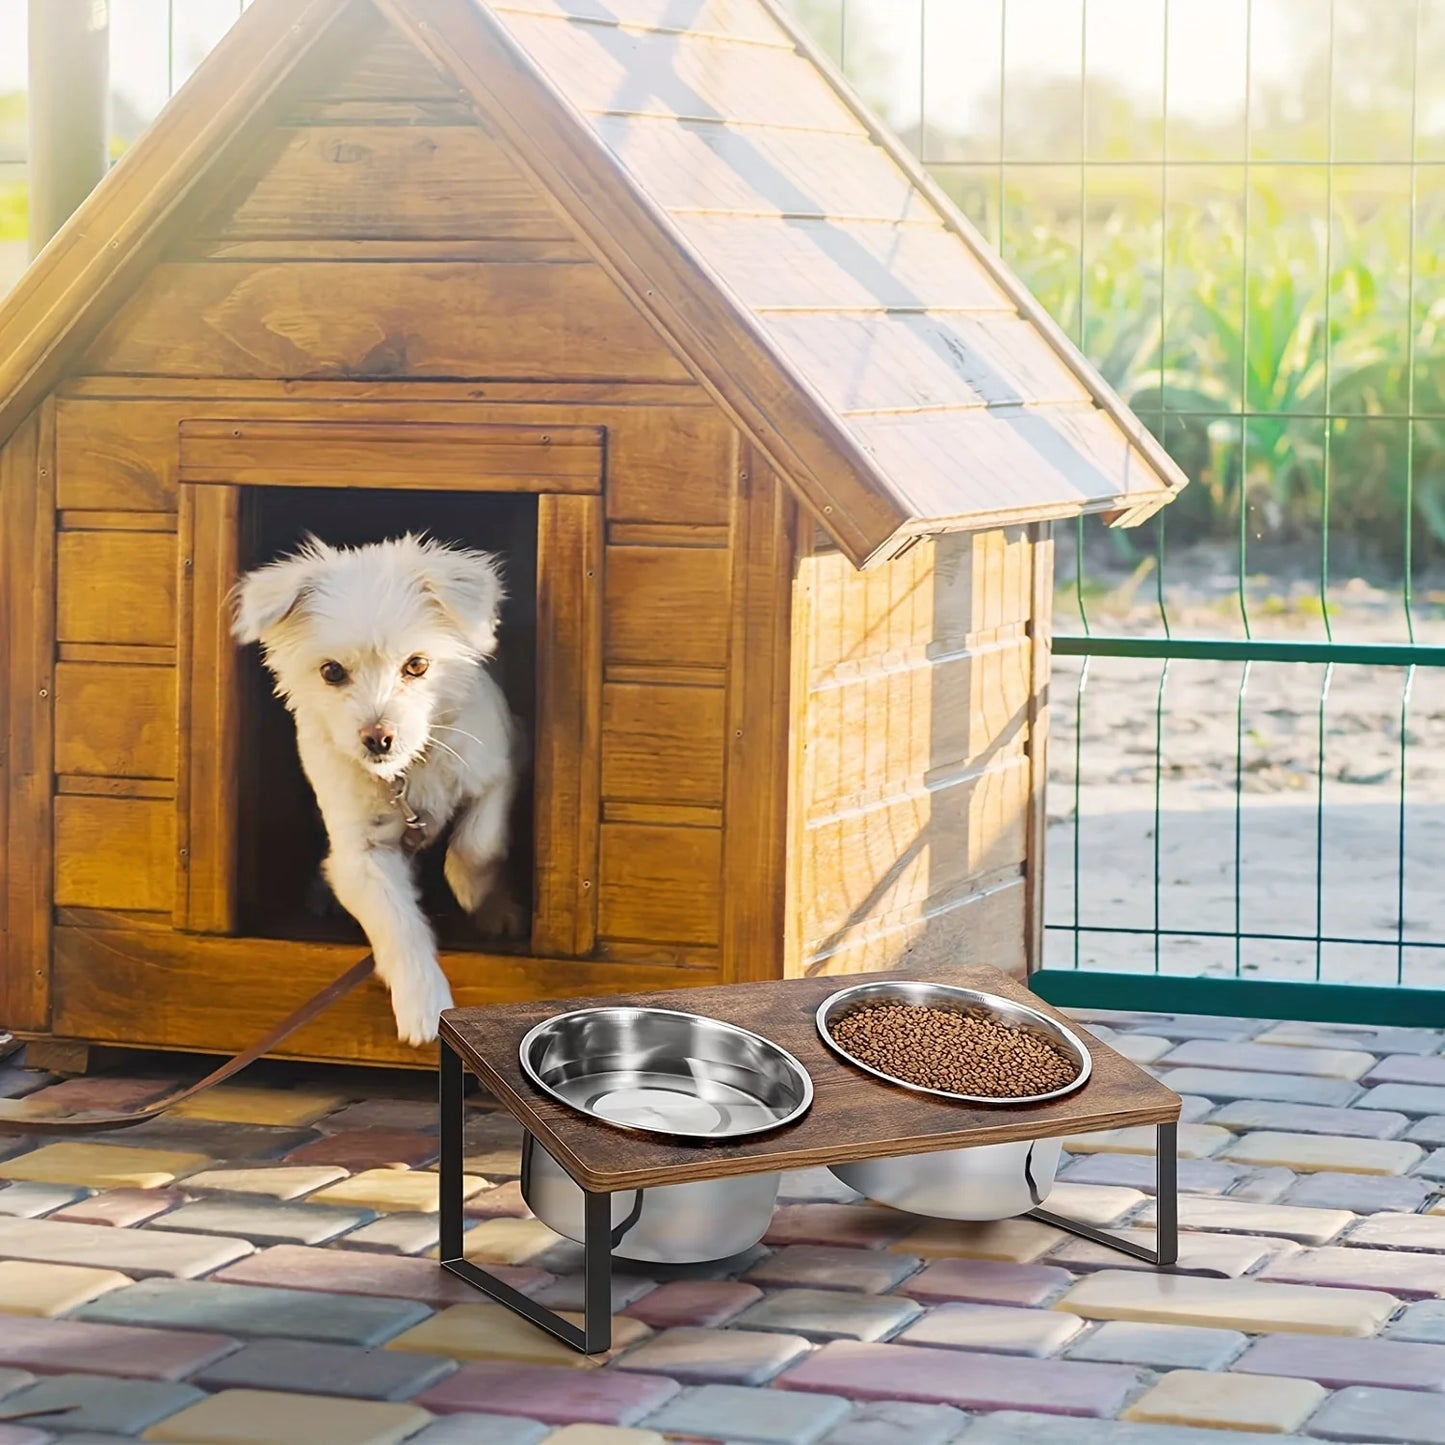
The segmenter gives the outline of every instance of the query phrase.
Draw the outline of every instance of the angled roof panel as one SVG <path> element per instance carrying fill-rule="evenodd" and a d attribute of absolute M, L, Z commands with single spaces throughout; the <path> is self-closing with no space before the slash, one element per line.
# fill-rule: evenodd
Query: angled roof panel
<path fill-rule="evenodd" d="M 894 537 L 950 527 L 995 525 L 1004 518 L 1105 511 L 1136 522 L 1185 483 L 1179 470 L 965 221 L 766 0 L 468 0 L 489 15 L 562 104 L 605 146 L 622 179 L 746 321 L 769 359 L 825 412 L 818 434 L 797 448 L 827 493 L 827 446 L 845 441 L 893 517 Z M 859 561 L 894 538 L 839 541 Z M 692 363 L 726 394 L 728 381 L 695 352 Z M 423 14 L 439 0 L 390 0 L 395 7 Z"/>

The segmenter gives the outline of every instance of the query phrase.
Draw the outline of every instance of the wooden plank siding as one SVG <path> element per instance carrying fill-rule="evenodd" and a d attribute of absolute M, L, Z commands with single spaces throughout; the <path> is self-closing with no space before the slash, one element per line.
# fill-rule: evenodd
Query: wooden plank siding
<path fill-rule="evenodd" d="M 1024 970 L 1024 881 L 1031 777 L 1027 752 L 1035 654 L 1028 624 L 1035 597 L 1032 543 L 1023 529 L 927 540 L 883 567 L 859 574 L 841 553 L 825 547 L 800 560 L 793 601 L 794 683 L 787 964 L 790 974 L 875 969 L 937 957 L 986 961 L 1020 976 Z"/>

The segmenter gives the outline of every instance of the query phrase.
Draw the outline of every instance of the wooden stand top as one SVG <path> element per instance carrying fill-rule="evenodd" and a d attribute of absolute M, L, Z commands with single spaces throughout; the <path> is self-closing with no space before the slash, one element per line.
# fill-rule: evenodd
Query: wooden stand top
<path fill-rule="evenodd" d="M 585 1188 L 607 1192 L 714 1178 L 1176 1121 L 1182 1104 L 1176 1094 L 998 970 L 983 966 L 850 977 L 827 977 L 453 1010 L 443 1013 L 439 1030 L 474 1074 Z M 716 1143 L 679 1141 L 616 1128 L 574 1111 L 535 1087 L 519 1067 L 519 1042 L 536 1023 L 572 1009 L 604 1006 L 662 1008 L 712 1017 L 753 1031 L 792 1053 L 813 1077 L 814 1103 L 800 1121 L 766 1134 Z M 988 992 L 1027 1004 L 1068 1026 L 1089 1048 L 1093 1064 L 1090 1082 L 1070 1096 L 1042 1105 L 959 1103 L 888 1084 L 842 1060 L 825 1045 L 816 1031 L 815 1012 L 827 995 L 858 982 L 889 977 L 918 977 Z"/>

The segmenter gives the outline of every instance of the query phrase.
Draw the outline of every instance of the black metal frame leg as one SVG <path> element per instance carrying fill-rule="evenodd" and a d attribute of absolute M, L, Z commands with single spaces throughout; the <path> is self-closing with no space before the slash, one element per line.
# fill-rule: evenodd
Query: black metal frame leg
<path fill-rule="evenodd" d="M 1156 1188 L 1157 1213 L 1156 1228 L 1157 1247 L 1151 1249 L 1039 1208 L 1030 1211 L 1027 1216 L 1159 1267 L 1171 1266 L 1178 1261 L 1177 1126 L 1176 1122 L 1157 1125 Z"/>
<path fill-rule="evenodd" d="M 464 1257 L 463 1240 L 463 1095 L 465 1071 L 462 1059 L 443 1038 L 439 1043 L 439 1105 L 440 1109 L 439 1204 L 440 1263 L 443 1268 L 586 1355 L 601 1353 L 611 1348 L 611 1195 L 584 1190 L 584 1307 L 582 1328 L 533 1300 Z"/>

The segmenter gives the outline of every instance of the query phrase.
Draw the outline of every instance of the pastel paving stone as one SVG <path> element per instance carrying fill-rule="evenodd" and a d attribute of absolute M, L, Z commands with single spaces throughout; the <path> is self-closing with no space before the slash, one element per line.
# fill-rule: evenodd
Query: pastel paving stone
<path fill-rule="evenodd" d="M 1170 1372 L 1124 1412 L 1123 1418 L 1133 1421 L 1283 1433 L 1300 1429 L 1326 1397 L 1326 1390 L 1315 1382 L 1306 1380 L 1182 1370 Z"/>
<path fill-rule="evenodd" d="M 392 1297 L 432 1305 L 476 1302 L 478 1293 L 472 1286 L 436 1266 L 436 1261 L 355 1251 L 282 1245 L 271 1247 L 218 1272 L 215 1278 L 220 1281 L 352 1295 Z M 551 1278 L 544 1270 L 499 1266 L 492 1270 L 501 1280 L 524 1292 L 531 1292 Z"/>
<path fill-rule="evenodd" d="M 899 1286 L 899 1292 L 926 1302 L 955 1300 L 1023 1306 L 1038 1306 L 1055 1296 L 1073 1282 L 1067 1270 L 1051 1265 L 1019 1265 L 987 1260 L 965 1259 L 942 1259 L 929 1264 Z"/>
<path fill-rule="evenodd" d="M 130 1111 L 154 1102 L 177 1087 L 176 1079 L 154 1078 L 122 1078 L 99 1076 L 69 1079 L 32 1091 L 24 1091 L 30 1113 L 52 1116 Z"/>
<path fill-rule="evenodd" d="M 578 1424 L 563 1427 L 547 1436 L 547 1445 L 665 1445 L 664 1437 L 654 1431 L 592 1424 Z"/>
<path fill-rule="evenodd" d="M 1299 1247 L 1287 1240 L 1231 1235 L 1180 1233 L 1178 1260 L 1169 1268 L 1176 1274 L 1232 1278 L 1247 1274 L 1265 1262 L 1295 1251 Z M 1072 1239 L 1050 1255 L 1050 1260 L 1076 1271 L 1088 1270 L 1151 1269 L 1155 1267 L 1145 1261 L 1122 1255 L 1110 1247 L 1083 1239 Z M 1157 1247 L 1157 1234 L 1151 1229 L 1130 1228 L 1113 1231 L 1118 1238 L 1153 1249 Z"/>
<path fill-rule="evenodd" d="M 1394 1055 L 1380 1059 L 1368 1072 L 1364 1080 L 1370 1084 L 1385 1083 L 1399 1083 L 1438 1086 L 1445 1086 L 1445 1057 L 1438 1056 L 1428 1057 L 1405 1055 Z"/>
<path fill-rule="evenodd" d="M 953 1407 L 902 1401 L 880 1401 L 864 1404 L 825 1436 L 821 1445 L 896 1445 L 906 1441 L 908 1445 L 946 1445 L 958 1439 L 967 1418 Z"/>
<path fill-rule="evenodd" d="M 872 1294 L 887 1293 L 920 1268 L 917 1258 L 889 1251 L 850 1249 L 825 1246 L 795 1245 L 777 1249 L 748 1270 L 746 1278 L 750 1283 L 772 1287 L 796 1287 L 843 1290 Z"/>
<path fill-rule="evenodd" d="M 1110 1186 L 1097 1186 L 1070 1181 L 1057 1183 L 1046 1197 L 1045 1202 L 1050 1210 L 1076 1222 L 1097 1227 L 1106 1227 L 1117 1224 L 1136 1211 L 1145 1201 L 1146 1196 L 1138 1189 Z"/>
<path fill-rule="evenodd" d="M 85 1373 L 68 1373 L 48 1377 L 5 1398 L 3 1413 L 27 1413 L 27 1424 L 35 1428 L 132 1436 L 204 1397 L 198 1389 L 182 1383 L 124 1379 Z"/>
<path fill-rule="evenodd" d="M 458 1304 L 442 1310 L 388 1341 L 387 1349 L 441 1355 L 457 1359 L 501 1359 L 566 1367 L 593 1367 L 605 1362 L 605 1356 L 585 1356 L 499 1303 Z M 613 1321 L 613 1350 L 622 1350 L 648 1337 L 652 1331 L 640 1321 L 624 1317 Z M 574 1323 L 581 1324 L 581 1316 L 571 1315 Z"/>
<path fill-rule="evenodd" d="M 57 1210 L 50 1217 L 55 1220 L 124 1228 L 134 1226 L 155 1218 L 185 1201 L 186 1193 L 177 1189 L 116 1189 L 93 1195 Z"/>
<path fill-rule="evenodd" d="M 1235 1372 L 1311 1379 L 1333 1389 L 1353 1385 L 1370 1385 L 1419 1390 L 1445 1389 L 1445 1345 L 1376 1338 L 1356 1340 L 1300 1335 L 1279 1335 L 1260 1338 L 1231 1366 Z"/>
<path fill-rule="evenodd" d="M 1153 1064 L 1174 1046 L 1171 1040 L 1145 1034 L 1120 1034 L 1106 1041 L 1116 1052 L 1136 1063 L 1144 1065 Z"/>
<path fill-rule="evenodd" d="M 1402 1445 L 1445 1445 L 1445 1412 L 1439 1395 L 1365 1386 L 1358 1386 L 1341 1390 L 1329 1398 L 1310 1423 L 1310 1435 L 1327 1440 L 1362 1442 L 1398 1442 Z"/>
<path fill-rule="evenodd" d="M 159 1276 L 186 1278 L 207 1274 L 250 1253 L 254 1247 L 247 1241 L 218 1237 L 0 1217 L 0 1256 L 46 1263 L 83 1265 L 116 1270 L 136 1278 Z"/>
<path fill-rule="evenodd" d="M 909 1233 L 892 1246 L 898 1252 L 926 1259 L 961 1257 L 1030 1264 L 1069 1238 L 1064 1232 L 1030 1219 L 1020 1218 L 978 1223 L 932 1220 L 916 1226 L 910 1216 L 899 1215 Z"/>
<path fill-rule="evenodd" d="M 1445 1216 L 1385 1213 L 1375 1215 L 1361 1221 L 1351 1229 L 1344 1243 L 1350 1246 L 1368 1246 L 1387 1249 L 1431 1251 L 1445 1256 Z"/>
<path fill-rule="evenodd" d="M 1408 1053 L 1428 1054 L 1439 1051 L 1445 1039 L 1441 1034 L 1418 1028 L 1378 1028 L 1362 1025 L 1334 1025 L 1292 1021 L 1274 1023 L 1256 1037 L 1255 1043 L 1304 1047 L 1341 1047 L 1361 1050 L 1378 1056 Z"/>
<path fill-rule="evenodd" d="M 598 1423 L 632 1427 L 647 1417 L 651 1427 L 653 1413 L 681 1389 L 677 1381 L 663 1376 L 610 1369 L 583 1369 L 524 1364 L 513 1361 L 486 1361 L 469 1364 L 419 1396 L 414 1403 L 441 1414 L 463 1411 L 522 1416 L 558 1426 L 575 1423 Z"/>
<path fill-rule="evenodd" d="M 439 1224 L 437 1215 L 422 1213 L 398 1213 L 384 1216 L 347 1233 L 337 1242 L 342 1248 L 406 1254 L 421 1254 L 434 1248 L 438 1244 Z M 479 1198 L 495 1191 L 485 1191 Z"/>
<path fill-rule="evenodd" d="M 648 1420 L 649 1425 L 666 1434 L 703 1440 L 755 1442 L 759 1445 L 813 1445 L 850 1413 L 850 1401 L 837 1395 L 800 1395 L 725 1385 L 707 1385 L 684 1391 Z"/>
<path fill-rule="evenodd" d="M 122 1137 L 126 1144 L 171 1151 L 204 1154 L 211 1165 L 233 1165 L 241 1161 L 274 1160 L 318 1136 L 314 1130 L 224 1123 L 165 1115 L 147 1123 L 127 1128 Z"/>
<path fill-rule="evenodd" d="M 1445 1187 L 1445 1148 L 1436 1148 L 1414 1171 L 1415 1175 Z"/>
<path fill-rule="evenodd" d="M 1232 1330 L 1161 1324 L 1140 1324 L 1124 1321 L 1114 1321 L 1097 1325 L 1073 1343 L 1066 1352 L 1071 1359 L 1130 1364 L 1161 1370 L 1178 1369 L 1219 1370 L 1237 1357 L 1248 1345 L 1248 1335 Z"/>
<path fill-rule="evenodd" d="M 585 1307 L 585 1276 L 581 1273 L 560 1274 L 538 1287 L 531 1297 L 549 1308 L 561 1311 L 582 1311 Z M 619 1313 L 651 1291 L 655 1286 L 651 1279 L 614 1270 L 610 1282 L 612 1313 Z"/>
<path fill-rule="evenodd" d="M 1355 1107 L 1363 1109 L 1393 1111 L 1412 1116 L 1445 1114 L 1445 1087 L 1394 1083 L 1386 1083 L 1371 1088 L 1356 1102 Z"/>
<path fill-rule="evenodd" d="M 309 1195 L 346 1177 L 345 1170 L 334 1166 L 298 1166 L 279 1165 L 266 1167 L 228 1168 L 205 1170 L 186 1178 L 185 1187 L 188 1193 L 252 1194 L 283 1200 L 290 1200 Z"/>
<path fill-rule="evenodd" d="M 90 1191 L 59 1183 L 0 1183 L 0 1214 L 8 1214 L 20 1220 L 37 1220 L 42 1214 L 49 1214 L 90 1195 Z"/>
<path fill-rule="evenodd" d="M 664 1375 L 687 1384 L 724 1383 L 762 1386 L 810 1350 L 809 1340 L 796 1335 L 762 1332 L 745 1328 L 711 1329 L 682 1327 L 671 1329 L 641 1343 L 617 1361 L 614 1368 Z"/>
<path fill-rule="evenodd" d="M 965 1438 L 968 1445 L 1261 1445 L 1260 1433 L 1219 1429 L 1078 1419 L 1057 1419 L 1047 1422 L 1047 1440 L 1041 1439 L 1039 1416 L 1020 1412 L 1001 1412 L 976 1420 Z M 1294 1434 L 1267 1434 L 1268 1445 L 1318 1445 L 1317 1441 Z"/>
<path fill-rule="evenodd" d="M 1269 1131 L 1258 1131 L 1242 1137 L 1220 1152 L 1220 1158 L 1253 1165 L 1281 1166 L 1299 1173 L 1327 1170 L 1336 1172 L 1375 1175 L 1402 1175 L 1421 1160 L 1424 1152 L 1419 1145 L 1401 1140 L 1376 1140 Z"/>
<path fill-rule="evenodd" d="M 251 1388 L 324 1394 L 350 1398 L 392 1401 L 408 1399 L 451 1374 L 458 1366 L 448 1357 L 364 1349 L 288 1339 L 256 1340 L 197 1374 L 193 1382 L 210 1391 L 232 1388 Z"/>
<path fill-rule="evenodd" d="M 931 1310 L 921 1319 L 910 1325 L 897 1336 L 899 1343 L 1038 1357 L 1056 1354 L 1085 1327 L 1083 1320 L 1053 1311 L 957 1303 L 948 1303 Z"/>
<path fill-rule="evenodd" d="M 16 1260 L 0 1260 L 0 1315 L 54 1316 L 63 1314 L 115 1289 L 130 1286 L 131 1280 L 125 1275 L 113 1270 Z"/>
<path fill-rule="evenodd" d="M 1267 1205 L 1229 1198 L 1181 1196 L 1178 1203 L 1179 1225 L 1187 1231 L 1218 1232 L 1242 1235 L 1266 1235 L 1307 1244 L 1324 1244 L 1338 1237 L 1358 1221 L 1359 1216 L 1347 1210 L 1299 1207 L 1290 1205 Z M 1153 1226 L 1157 1217 L 1157 1208 L 1152 1204 L 1138 1216 L 1138 1223 Z"/>
<path fill-rule="evenodd" d="M 429 1413 L 413 1405 L 341 1399 L 321 1395 L 242 1389 L 233 1389 L 211 1395 L 146 1432 L 146 1440 L 189 1445 L 322 1445 L 398 1445 L 429 1422 Z"/>
<path fill-rule="evenodd" d="M 876 1340 L 888 1338 L 920 1315 L 922 1307 L 911 1299 L 829 1290 L 801 1289 L 785 1289 L 769 1295 L 738 1318 L 737 1326 L 805 1335 L 815 1339 L 847 1339 Z"/>
<path fill-rule="evenodd" d="M 1075 1157 L 1061 1170 L 1061 1178 L 1068 1183 L 1122 1186 L 1153 1195 L 1157 1190 L 1157 1164 L 1152 1156 L 1132 1154 L 1094 1154 Z M 1248 1176 L 1249 1170 L 1244 1166 L 1233 1165 L 1212 1159 L 1180 1159 L 1177 1164 L 1176 1177 L 1178 1189 L 1188 1193 L 1224 1194 Z"/>
<path fill-rule="evenodd" d="M 308 1197 L 308 1203 L 366 1208 L 379 1213 L 404 1212 L 436 1212 L 438 1207 L 438 1175 L 430 1171 L 375 1168 L 340 1180 L 324 1187 Z M 463 1197 L 469 1197 L 488 1187 L 487 1180 L 471 1175 L 464 1175 L 462 1182 Z"/>
<path fill-rule="evenodd" d="M 555 1247 L 569 1243 L 536 1219 L 497 1218 L 482 1221 L 466 1233 L 463 1240 L 463 1253 L 466 1258 L 486 1265 L 499 1264 L 513 1265 L 543 1262 Z"/>
<path fill-rule="evenodd" d="M 430 1312 L 426 1306 L 408 1301 L 218 1283 L 214 1281 L 149 1280 L 95 1301 L 78 1312 L 80 1318 L 110 1323 L 198 1329 L 241 1337 L 275 1337 L 369 1346 L 380 1344 L 423 1320 Z"/>
<path fill-rule="evenodd" d="M 1324 1172 L 1303 1176 L 1285 1195 L 1285 1202 L 1313 1208 L 1331 1208 L 1346 1209 L 1358 1214 L 1371 1214 L 1382 1211 L 1414 1211 L 1433 1194 L 1432 1182 L 1413 1176 L 1390 1176 Z"/>
<path fill-rule="evenodd" d="M 1136 1126 L 1125 1128 L 1098 1131 L 1066 1137 L 1063 1141 L 1064 1148 L 1072 1154 L 1117 1153 L 1154 1156 L 1157 1146 L 1157 1129 L 1153 1126 Z M 1207 1158 L 1230 1141 L 1232 1135 L 1228 1129 L 1209 1124 L 1181 1124 L 1178 1128 L 1178 1157 L 1192 1159 Z"/>
<path fill-rule="evenodd" d="M 1385 1328 L 1384 1335 L 1392 1339 L 1445 1345 L 1445 1300 L 1428 1300 L 1408 1305 L 1401 1311 L 1400 1315 Z"/>
<path fill-rule="evenodd" d="M 468 1412 L 435 1419 L 419 1433 L 408 1438 L 407 1445 L 536 1445 L 554 1432 L 549 1426 L 536 1421 L 523 1420 L 517 1417 Z"/>
<path fill-rule="evenodd" d="M 365 1129 L 325 1135 L 286 1154 L 287 1162 L 298 1164 L 334 1164 L 356 1173 L 378 1168 L 395 1167 L 417 1168 L 436 1160 L 439 1146 L 435 1134 L 399 1130 Z"/>
<path fill-rule="evenodd" d="M 773 1388 L 830 1392 L 856 1399 L 908 1399 L 975 1410 L 1026 1408 L 1050 1414 L 1114 1416 L 1137 1387 L 1138 1372 L 1129 1367 L 1016 1357 L 898 1344 L 868 1344 L 840 1341 L 823 1346 L 779 1378 Z"/>
<path fill-rule="evenodd" d="M 283 1127 L 307 1127 L 346 1104 L 345 1096 L 240 1085 L 222 1085 L 176 1105 L 170 1112 L 176 1116 L 218 1122 Z"/>
<path fill-rule="evenodd" d="M 1403 1298 L 1418 1298 L 1445 1295 L 1445 1257 L 1373 1249 L 1326 1246 L 1321 1248 L 1301 1250 L 1289 1257 L 1276 1260 L 1263 1273 L 1266 1278 L 1292 1284 L 1337 1286 L 1359 1290 L 1386 1290 Z"/>
<path fill-rule="evenodd" d="M 371 1128 L 412 1133 L 436 1133 L 438 1126 L 437 1100 L 378 1098 L 353 1102 L 323 1118 L 319 1115 L 314 1122 L 327 1133 L 350 1132 Z"/>
<path fill-rule="evenodd" d="M 129 1327 L 67 1319 L 13 1317 L 5 1319 L 0 1334 L 0 1364 L 27 1369 L 43 1375 L 80 1371 L 87 1373 L 160 1380 L 181 1380 L 239 1348 L 239 1341 L 225 1336 L 199 1332 Z"/>
<path fill-rule="evenodd" d="M 1363 1336 L 1375 1334 L 1399 1305 L 1395 1296 L 1377 1290 L 1324 1288 L 1264 1282 L 1256 1279 L 1216 1279 L 1127 1270 L 1105 1270 L 1082 1279 L 1052 1307 L 1093 1319 L 1172 1323 L 1239 1329 L 1250 1333 L 1291 1331 L 1312 1334 Z"/>
<path fill-rule="evenodd" d="M 1357 1080 L 1376 1063 L 1374 1055 L 1358 1050 L 1319 1047 L 1303 1050 L 1231 1041 L 1190 1040 L 1182 1043 L 1159 1061 L 1161 1068 L 1189 1066 Z"/>
<path fill-rule="evenodd" d="M 485 1189 L 471 1196 L 464 1204 L 464 1216 L 476 1218 L 516 1217 L 521 1218 L 530 1217 L 531 1212 L 522 1196 L 520 1181 L 509 1180 L 489 1189 Z"/>
<path fill-rule="evenodd" d="M 1348 1080 L 1241 1070 L 1188 1067 L 1161 1071 L 1160 1080 L 1175 1092 L 1195 1094 L 1219 1101 L 1242 1099 L 1338 1106 L 1350 1105 L 1361 1092 L 1360 1086 Z"/>
<path fill-rule="evenodd" d="M 1406 1137 L 1429 1148 L 1445 1146 L 1445 1115 L 1433 1115 L 1413 1120 L 1406 1132 Z"/>
<path fill-rule="evenodd" d="M 213 1200 L 187 1204 L 152 1222 L 151 1228 L 240 1237 L 261 1245 L 286 1243 L 319 1244 L 338 1237 L 375 1217 L 369 1209 L 343 1208 L 309 1204 L 288 1204 L 263 1200 Z"/>
<path fill-rule="evenodd" d="M 716 1327 L 734 1318 L 750 1305 L 762 1297 L 762 1292 L 755 1284 L 724 1280 L 676 1280 L 663 1283 L 626 1308 L 625 1313 L 660 1331 L 676 1327 Z"/>
<path fill-rule="evenodd" d="M 775 1210 L 765 1241 L 768 1245 L 810 1244 L 865 1248 L 877 1248 L 890 1245 L 911 1228 L 914 1222 L 910 1216 L 866 1204 L 812 1203 L 780 1206 Z"/>
<path fill-rule="evenodd" d="M 21 1181 L 80 1186 L 93 1189 L 160 1187 L 208 1165 L 212 1160 L 205 1155 L 80 1142 L 51 1143 L 0 1163 L 0 1177 Z"/>
<path fill-rule="evenodd" d="M 1382 1111 L 1358 1111 L 1353 1109 L 1249 1100 L 1235 1100 L 1220 1107 L 1210 1118 L 1210 1123 L 1238 1133 L 1256 1129 L 1370 1138 L 1393 1138 L 1403 1133 L 1409 1122 L 1406 1116 Z"/>

